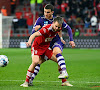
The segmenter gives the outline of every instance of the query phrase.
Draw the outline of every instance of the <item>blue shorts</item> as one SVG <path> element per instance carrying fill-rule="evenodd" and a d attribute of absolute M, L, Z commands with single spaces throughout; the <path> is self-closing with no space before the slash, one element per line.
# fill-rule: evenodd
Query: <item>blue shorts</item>
<path fill-rule="evenodd" d="M 51 41 L 50 45 L 50 49 L 51 47 L 52 49 L 56 47 L 60 48 L 61 51 L 63 51 L 63 47 L 64 45 L 61 41 L 60 39 L 55 42 Z"/>

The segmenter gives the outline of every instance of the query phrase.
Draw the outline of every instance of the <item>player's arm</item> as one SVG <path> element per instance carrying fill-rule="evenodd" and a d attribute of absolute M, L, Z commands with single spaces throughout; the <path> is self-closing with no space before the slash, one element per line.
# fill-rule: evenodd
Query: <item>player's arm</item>
<path fill-rule="evenodd" d="M 62 26 L 67 29 L 65 30 L 68 30 L 69 40 L 70 40 L 69 43 L 73 49 L 75 46 L 75 42 L 74 44 L 73 37 L 72 30 L 69 25 L 68 25 L 64 22 Z"/>
<path fill-rule="evenodd" d="M 40 21 L 41 23 L 41 18 L 39 17 L 35 23 L 32 30 L 32 34 L 39 30 L 41 28 L 41 24 Z"/>
<path fill-rule="evenodd" d="M 34 38 L 42 35 L 38 32 L 36 32 L 30 36 L 28 42 L 26 42 L 27 47 L 31 46 L 31 44 Z"/>
<path fill-rule="evenodd" d="M 58 34 L 60 38 L 62 43 L 65 44 L 67 43 L 63 40 L 62 34 L 62 30 L 61 29 L 59 33 L 58 31 Z"/>

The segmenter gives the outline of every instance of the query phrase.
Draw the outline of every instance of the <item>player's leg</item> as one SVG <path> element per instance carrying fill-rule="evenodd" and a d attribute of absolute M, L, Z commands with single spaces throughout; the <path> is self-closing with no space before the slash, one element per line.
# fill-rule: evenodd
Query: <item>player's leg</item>
<path fill-rule="evenodd" d="M 50 59 L 56 62 L 56 63 L 58 63 L 58 65 L 61 67 L 62 70 L 62 74 L 60 74 L 59 78 L 67 78 L 68 77 L 67 71 L 66 71 L 66 65 L 65 65 L 65 62 L 64 59 L 56 58 L 56 56 L 53 53 L 52 50 L 50 48 L 48 48 L 45 53 L 45 55 L 47 57 L 47 59 Z M 62 75 L 62 74 L 64 74 Z"/>
<path fill-rule="evenodd" d="M 55 56 L 58 55 L 58 59 L 60 56 L 60 59 L 64 59 L 65 58 L 61 55 L 62 53 L 64 44 L 59 40 L 60 41 L 58 41 L 52 45 L 53 51 L 53 52 Z M 66 79 L 62 79 L 62 86 L 74 86 L 70 84 Z M 58 64 L 58 68 L 60 75 L 62 72 L 62 70 Z"/>
<path fill-rule="evenodd" d="M 41 64 L 46 60 L 42 60 L 40 56 L 40 58 L 39 62 L 32 73 L 32 76 L 30 80 L 29 81 L 29 86 L 33 86 L 33 81 L 35 77 L 39 72 L 40 68 L 40 64 Z M 35 52 L 33 51 L 35 51 L 34 48 L 31 48 L 31 52 L 32 56 L 33 56 Z M 42 54 L 40 54 L 41 52 L 41 51 L 38 51 L 39 56 L 40 55 Z M 43 50 L 42 49 L 42 51 L 43 51 Z M 40 53 L 39 53 L 39 52 L 40 52 Z"/>
<path fill-rule="evenodd" d="M 26 75 L 26 79 L 24 83 L 19 86 L 28 87 L 29 81 L 29 80 L 31 77 L 36 65 L 39 63 L 40 59 L 41 58 L 37 55 L 33 55 L 32 58 L 32 63 L 29 67 Z"/>
<path fill-rule="evenodd" d="M 54 52 L 55 56 L 59 54 L 60 53 L 61 55 L 62 52 L 60 48 L 55 46 L 53 49 L 53 54 Z M 70 84 L 67 80 L 68 79 L 62 79 L 62 84 L 60 85 L 65 86 L 74 86 Z M 62 74 L 62 70 L 58 64 L 58 70 L 60 74 Z M 61 59 L 63 59 L 62 57 Z"/>
<path fill-rule="evenodd" d="M 30 80 L 29 81 L 29 86 L 33 86 L 33 81 L 35 77 L 36 77 L 40 70 L 40 66 L 44 61 L 45 63 L 45 60 L 41 58 L 41 59 L 38 64 L 35 68 L 33 72 Z"/>

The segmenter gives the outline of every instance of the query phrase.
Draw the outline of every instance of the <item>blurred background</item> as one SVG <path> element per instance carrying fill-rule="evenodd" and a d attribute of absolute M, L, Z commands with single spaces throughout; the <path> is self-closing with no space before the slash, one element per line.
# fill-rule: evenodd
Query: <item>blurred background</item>
<path fill-rule="evenodd" d="M 54 16 L 55 16 L 59 15 L 63 17 L 65 22 L 69 25 L 72 29 L 74 40 L 76 44 L 76 48 L 100 48 L 100 0 L 52 0 L 54 1 L 50 0 L 0 0 L 0 39 L 0 48 L 21 48 L 21 44 L 23 47 L 23 43 L 20 42 L 26 42 L 28 39 L 31 33 L 32 28 L 35 22 L 39 16 L 43 16 L 43 9 L 46 4 L 51 3 L 53 6 L 54 4 Z M 66 30 L 66 33 L 63 29 L 63 34 L 64 40 L 68 43 L 66 43 L 65 47 L 70 47 L 69 43 L 68 45 L 69 40 L 68 35 Z"/>

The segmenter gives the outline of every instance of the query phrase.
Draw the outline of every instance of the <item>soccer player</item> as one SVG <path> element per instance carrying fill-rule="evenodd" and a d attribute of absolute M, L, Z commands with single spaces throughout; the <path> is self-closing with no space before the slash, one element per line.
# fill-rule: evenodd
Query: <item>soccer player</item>
<path fill-rule="evenodd" d="M 47 4 L 44 8 L 44 16 L 43 17 L 39 17 L 36 22 L 34 26 L 33 25 L 32 33 L 33 33 L 39 30 L 39 28 L 40 28 L 48 24 L 52 24 L 54 18 L 53 15 L 54 11 L 54 7 L 50 4 Z M 59 61 L 62 60 L 64 60 L 64 57 L 61 55 L 63 50 L 63 45 L 64 47 L 65 42 L 62 37 L 62 34 L 61 33 L 58 35 L 51 41 L 50 46 L 53 50 L 53 52 L 56 57 Z M 72 47 L 73 49 L 75 46 L 75 44 L 73 40 L 72 30 L 71 30 L 70 26 L 69 26 L 64 22 L 63 21 L 62 27 L 65 28 L 64 31 L 66 29 L 68 31 L 69 37 L 70 42 L 69 43 Z M 44 62 L 42 61 L 43 62 L 39 62 L 39 63 L 35 68 L 34 72 L 30 81 L 30 85 L 33 85 L 33 82 L 32 82 L 35 77 L 38 73 L 40 69 L 40 64 Z M 60 85 L 65 86 L 74 86 L 70 84 L 66 79 L 62 79 L 62 84 Z M 62 73 L 62 69 L 58 66 L 59 73 Z"/>
<path fill-rule="evenodd" d="M 41 62 L 41 57 L 46 57 L 48 59 L 54 60 L 59 65 L 63 71 L 62 70 L 63 76 L 61 75 L 57 76 L 60 78 L 64 78 L 68 77 L 68 75 L 66 69 L 65 61 L 63 60 L 57 60 L 57 59 L 50 48 L 49 49 L 50 44 L 50 40 L 51 42 L 52 40 L 61 29 L 63 21 L 64 20 L 60 17 L 56 17 L 55 19 L 54 17 L 54 20 L 52 24 L 49 24 L 44 27 L 37 32 L 36 32 L 30 36 L 30 37 L 28 41 L 29 42 L 26 42 L 27 47 L 31 46 L 31 44 L 34 38 L 34 41 L 31 48 L 32 58 L 32 63 L 28 69 L 25 82 L 19 86 L 28 87 L 29 83 L 29 79 L 31 78 L 32 73 L 37 65 L 38 65 L 39 61 Z M 59 62 L 61 61 L 62 61 L 63 62 Z"/>

